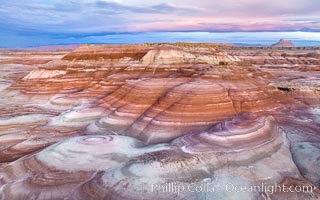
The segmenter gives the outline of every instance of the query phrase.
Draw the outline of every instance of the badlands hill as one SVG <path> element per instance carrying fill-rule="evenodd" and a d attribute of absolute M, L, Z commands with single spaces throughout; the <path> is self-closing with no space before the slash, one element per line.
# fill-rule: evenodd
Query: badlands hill
<path fill-rule="evenodd" d="M 42 200 L 59 199 L 189 199 L 319 199 L 320 167 L 319 163 L 320 147 L 320 111 L 320 54 L 317 48 L 242 47 L 199 43 L 178 43 L 174 44 L 100 45 L 83 45 L 73 50 L 34 52 L 4 52 L 0 53 L 0 191 L 0 199 L 37 199 Z M 227 192 L 218 189 L 230 183 L 240 186 L 273 185 L 277 184 L 286 187 L 312 187 L 313 193 L 297 192 Z M 208 184 L 216 188 L 215 192 L 201 193 L 187 191 L 180 194 L 156 191 L 151 186 L 172 183 L 185 184 Z"/>

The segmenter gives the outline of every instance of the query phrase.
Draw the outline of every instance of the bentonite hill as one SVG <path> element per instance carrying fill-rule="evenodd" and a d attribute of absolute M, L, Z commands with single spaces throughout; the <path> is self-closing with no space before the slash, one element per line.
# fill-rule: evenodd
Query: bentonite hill
<path fill-rule="evenodd" d="M 48 200 L 55 199 L 268 199 L 319 199 L 320 192 L 320 47 L 241 47 L 229 45 L 217 45 L 206 43 L 177 43 L 173 44 L 99 45 L 84 45 L 61 49 L 57 51 L 53 49 L 13 50 L 0 51 L 0 198 L 13 200 L 28 199 Z M 162 191 L 171 183 L 190 185 L 208 184 L 215 191 L 205 192 L 180 191 L 182 193 Z M 294 192 L 276 191 L 272 192 L 263 190 L 247 192 L 229 191 L 224 187 L 231 185 L 235 188 L 242 186 L 268 186 L 277 185 L 288 188 L 295 188 Z"/>

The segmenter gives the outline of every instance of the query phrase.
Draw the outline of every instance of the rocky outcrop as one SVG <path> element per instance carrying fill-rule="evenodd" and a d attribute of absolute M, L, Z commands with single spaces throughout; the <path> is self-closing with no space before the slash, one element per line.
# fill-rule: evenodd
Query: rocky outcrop
<path fill-rule="evenodd" d="M 39 69 L 31 71 L 28 75 L 23 78 L 26 79 L 36 79 L 47 78 L 51 78 L 61 75 L 65 75 L 66 73 L 66 71 L 60 70 L 50 70 L 42 69 Z"/>
<path fill-rule="evenodd" d="M 236 57 L 230 56 L 225 53 L 220 52 L 213 55 L 198 55 L 188 52 L 180 50 L 169 49 L 165 49 L 163 50 L 150 50 L 142 59 L 142 64 L 147 65 L 154 64 L 158 65 L 165 64 L 188 63 L 201 63 L 214 64 L 218 64 L 221 62 L 226 62 L 231 64 L 232 63 L 241 61 Z"/>
<path fill-rule="evenodd" d="M 116 60 L 129 58 L 130 59 L 140 59 L 145 55 L 148 50 L 148 49 L 141 46 L 139 49 L 139 46 L 125 45 L 120 46 L 108 45 L 82 45 L 81 47 L 64 56 L 63 60 Z"/>

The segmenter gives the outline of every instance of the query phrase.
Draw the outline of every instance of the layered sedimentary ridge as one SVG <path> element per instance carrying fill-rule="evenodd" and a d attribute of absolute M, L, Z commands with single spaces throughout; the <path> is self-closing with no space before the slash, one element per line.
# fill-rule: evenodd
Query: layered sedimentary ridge
<path fill-rule="evenodd" d="M 319 175 L 320 167 L 318 153 L 320 149 L 319 74 L 320 57 L 317 48 L 271 48 L 223 46 L 211 44 L 198 44 L 179 43 L 175 44 L 105 45 L 82 45 L 75 50 L 49 51 L 1 52 L 0 115 L 0 199 L 188 199 L 319 199 Z M 279 185 L 283 188 L 299 188 L 290 192 L 279 190 L 271 192 L 263 189 L 240 192 L 234 189 L 240 187 L 252 188 L 261 186 L 268 187 Z M 171 188 L 173 184 L 190 189 L 181 191 Z M 206 185 L 206 189 L 194 189 Z"/>
<path fill-rule="evenodd" d="M 320 61 L 320 48 L 318 47 L 280 48 L 264 47 L 259 48 L 247 47 L 237 47 L 231 48 L 227 47 L 226 51 L 231 55 L 239 57 L 245 65 L 253 65 L 262 71 L 271 75 L 269 79 L 272 84 L 281 90 L 301 101 L 308 104 L 319 104 L 320 95 L 319 91 L 320 75 L 319 71 Z"/>

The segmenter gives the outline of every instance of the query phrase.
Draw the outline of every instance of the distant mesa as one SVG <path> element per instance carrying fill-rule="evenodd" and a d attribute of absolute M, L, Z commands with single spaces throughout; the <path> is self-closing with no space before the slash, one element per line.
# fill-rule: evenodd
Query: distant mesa
<path fill-rule="evenodd" d="M 237 46 L 236 44 L 232 43 L 221 43 L 222 46 L 226 46 L 230 47 Z"/>
<path fill-rule="evenodd" d="M 278 42 L 270 46 L 275 47 L 296 47 L 292 41 L 290 40 L 280 39 Z"/>

